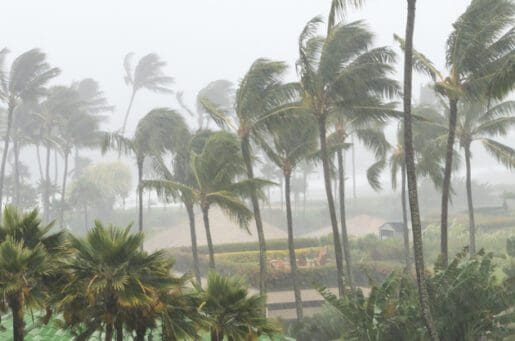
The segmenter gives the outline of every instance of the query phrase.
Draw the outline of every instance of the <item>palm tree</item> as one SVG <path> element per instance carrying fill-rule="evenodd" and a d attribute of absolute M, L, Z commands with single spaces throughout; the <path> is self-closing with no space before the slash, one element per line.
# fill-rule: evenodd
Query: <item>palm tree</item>
<path fill-rule="evenodd" d="M 230 117 L 213 103 L 206 99 L 202 99 L 201 103 L 214 120 L 219 124 L 228 126 L 236 132 L 240 140 L 241 150 L 246 169 L 247 177 L 251 182 L 254 178 L 252 143 L 267 124 L 278 119 L 288 113 L 295 104 L 291 102 L 298 98 L 298 84 L 283 84 L 282 81 L 288 66 L 282 62 L 258 59 L 252 65 L 239 84 L 236 93 L 234 107 L 234 115 Z M 258 238 L 260 257 L 260 294 L 266 294 L 266 276 L 267 272 L 266 245 L 258 197 L 257 193 L 251 193 L 251 201 Z"/>
<path fill-rule="evenodd" d="M 254 339 L 261 335 L 274 336 L 278 331 L 277 327 L 270 322 L 262 313 L 266 302 L 265 296 L 261 295 L 248 296 L 248 287 L 242 279 L 235 277 L 228 277 L 211 271 L 208 276 L 206 289 L 199 288 L 202 303 L 200 310 L 210 325 L 212 341 L 223 341 L 225 337 L 230 341 L 241 340 Z"/>
<path fill-rule="evenodd" d="M 65 320 L 69 328 L 75 324 L 77 315 L 86 314 L 99 319 L 105 331 L 105 341 L 112 340 L 116 328 L 117 340 L 123 340 L 124 313 L 132 309 L 143 308 L 153 302 L 158 293 L 164 290 L 174 288 L 175 281 L 169 274 L 173 263 L 168 255 L 163 251 L 158 251 L 150 254 L 140 251 L 143 243 L 143 233 L 130 234 L 131 226 L 124 228 L 118 228 L 114 226 L 104 226 L 97 221 L 94 228 L 82 239 L 71 236 L 71 244 L 73 251 L 73 256 L 63 260 L 63 267 L 69 275 L 68 282 L 61 291 L 58 307 L 64 314 Z M 83 304 L 81 311 L 76 311 L 76 304 Z M 139 335 L 136 340 L 144 340 Z M 138 334 L 146 333 L 140 330 Z"/>
<path fill-rule="evenodd" d="M 413 41 L 415 20 L 416 4 L 416 0 L 407 0 L 407 9 L 406 37 L 404 63 L 404 97 L 403 101 L 404 115 L 403 126 L 404 124 L 404 149 L 410 208 L 412 228 L 415 264 L 420 304 L 425 324 L 431 339 L 437 341 L 439 337 L 433 322 L 424 271 L 425 271 L 423 250 L 422 231 L 418 201 L 416 167 L 414 158 L 415 154 L 413 145 L 412 116 L 411 108 L 412 104 L 412 80 L 413 58 Z"/>
<path fill-rule="evenodd" d="M 507 102 L 494 103 L 492 107 L 489 107 L 483 103 L 464 103 L 460 108 L 461 115 L 458 117 L 456 129 L 456 136 L 464 152 L 466 168 L 466 179 L 467 199 L 469 218 L 469 251 L 473 256 L 476 252 L 475 232 L 476 232 L 472 191 L 471 161 L 472 157 L 471 150 L 471 145 L 475 142 L 481 142 L 484 149 L 500 163 L 504 165 L 510 169 L 515 167 L 515 149 L 498 141 L 495 140 L 496 137 L 505 136 L 510 128 L 515 124 L 515 119 L 512 115 L 515 108 L 515 101 L 505 101 Z"/>
<path fill-rule="evenodd" d="M 209 116 L 205 108 L 202 104 L 202 101 L 207 100 L 215 105 L 220 109 L 224 111 L 229 111 L 233 105 L 233 95 L 234 91 L 232 82 L 222 79 L 213 81 L 199 91 L 196 100 L 196 112 L 190 109 L 183 100 L 183 92 L 177 92 L 176 98 L 180 106 L 192 117 L 197 117 L 198 126 L 198 130 L 207 129 L 208 127 L 208 120 Z M 204 123 L 206 120 L 206 125 L 204 128 Z"/>
<path fill-rule="evenodd" d="M 207 139 L 201 152 L 197 154 L 193 151 L 191 157 L 191 171 L 193 175 L 193 184 L 185 184 L 174 181 L 157 179 L 143 181 L 143 186 L 153 188 L 160 194 L 168 192 L 183 192 L 194 202 L 199 205 L 202 213 L 209 253 L 209 265 L 211 269 L 215 268 L 214 248 L 210 229 L 209 210 L 212 206 L 218 206 L 230 217 L 236 220 L 241 227 L 248 230 L 248 223 L 252 217 L 252 213 L 245 204 L 244 200 L 253 192 L 269 182 L 259 179 L 237 181 L 237 177 L 245 174 L 245 168 L 238 141 L 234 134 L 222 131 L 214 133 Z"/>
<path fill-rule="evenodd" d="M 353 99 L 361 99 L 364 93 L 370 97 L 379 97 L 385 94 L 392 95 L 397 92 L 397 84 L 386 77 L 393 69 L 391 64 L 394 60 L 394 53 L 389 49 L 384 47 L 369 49 L 373 36 L 362 22 L 342 23 L 333 27 L 326 38 L 318 35 L 318 26 L 323 20 L 319 17 L 315 17 L 306 25 L 299 38 L 299 52 L 300 56 L 297 62 L 297 68 L 300 75 L 302 91 L 305 104 L 317 120 L 319 128 L 320 152 L 323 167 L 325 187 L 332 227 L 338 278 L 338 287 L 341 296 L 344 290 L 343 277 L 342 250 L 331 184 L 329 157 L 327 138 L 327 122 L 334 114 L 344 112 L 352 112 L 366 109 L 360 102 Z M 370 108 L 372 112 L 378 108 Z"/>
<path fill-rule="evenodd" d="M 186 124 L 181 116 L 176 112 L 170 109 L 164 108 L 159 108 L 151 111 L 139 121 L 133 138 L 128 138 L 118 133 L 105 134 L 102 144 L 102 154 L 109 150 L 116 150 L 120 153 L 128 154 L 135 156 L 138 173 L 138 229 L 141 233 L 143 229 L 143 188 L 142 184 L 143 176 L 143 165 L 146 158 L 152 155 L 158 155 L 167 151 L 171 152 L 175 152 L 184 141 L 188 130 Z"/>
<path fill-rule="evenodd" d="M 60 232 L 55 234 L 48 234 L 53 225 L 42 226 L 37 209 L 25 214 L 17 211 L 14 207 L 7 206 L 4 211 L 3 223 L 0 229 L 0 292 L 7 302 L 13 317 L 13 340 L 20 341 L 24 340 L 24 312 L 26 308 L 44 308 L 53 282 L 54 276 L 58 271 L 57 260 L 64 255 L 64 234 Z"/>
<path fill-rule="evenodd" d="M 4 102 L 7 106 L 7 126 L 4 138 L 4 145 L 2 159 L 0 167 L 0 206 L 3 198 L 3 190 L 5 173 L 5 169 L 11 136 L 11 131 L 14 119 L 14 113 L 16 108 L 21 102 L 36 99 L 42 96 L 46 93 L 45 85 L 60 73 L 59 69 L 50 67 L 46 60 L 46 55 L 38 49 L 33 49 L 26 52 L 17 57 L 13 62 L 9 71 L 4 70 L 5 58 L 8 50 L 3 48 L 0 52 L 0 100 Z"/>
<path fill-rule="evenodd" d="M 448 99 L 450 112 L 449 117 L 445 168 L 442 191 L 441 230 L 441 259 L 444 266 L 448 264 L 448 210 L 455 137 L 459 102 L 493 97 L 500 99 L 512 89 L 515 82 L 513 75 L 513 63 L 515 36 L 512 25 L 515 12 L 515 4 L 509 0 L 473 0 L 465 11 L 453 25 L 454 29 L 447 40 L 446 53 L 446 65 L 449 72 L 448 76 L 436 69 L 433 63 L 421 53 L 414 51 L 413 56 L 413 67 L 417 70 L 427 74 L 432 78 L 436 90 Z M 403 47 L 404 43 L 400 38 L 396 37 Z"/>
<path fill-rule="evenodd" d="M 294 242 L 291 200 L 291 176 L 301 161 L 317 149 L 317 135 L 316 126 L 311 116 L 306 113 L 302 113 L 286 125 L 273 125 L 269 126 L 268 139 L 261 141 L 261 146 L 271 161 L 282 171 L 285 185 L 286 219 L 287 223 L 288 241 L 288 247 L 292 280 L 296 307 L 297 319 L 301 320 L 303 316 L 302 301 L 300 288 L 297 281 L 297 266 Z"/>
<path fill-rule="evenodd" d="M 157 54 L 151 53 L 144 56 L 140 59 L 133 71 L 132 58 L 135 54 L 131 52 L 126 55 L 124 60 L 125 78 L 124 76 L 125 83 L 131 87 L 131 95 L 128 107 L 124 119 L 123 125 L 120 131 L 120 135 L 124 136 L 129 115 L 137 92 L 142 89 L 146 89 L 158 93 L 172 93 L 172 91 L 169 87 L 173 82 L 173 78 L 165 75 L 162 69 L 166 66 L 166 62 L 162 61 Z"/>

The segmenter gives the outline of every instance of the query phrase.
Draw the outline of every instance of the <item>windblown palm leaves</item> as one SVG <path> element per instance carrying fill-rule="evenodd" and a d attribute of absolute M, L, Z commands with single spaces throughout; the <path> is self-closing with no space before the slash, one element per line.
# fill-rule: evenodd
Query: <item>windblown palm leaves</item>
<path fill-rule="evenodd" d="M 327 123 L 332 117 L 336 117 L 340 113 L 355 113 L 359 111 L 380 112 L 386 112 L 379 99 L 385 96 L 392 96 L 398 92 L 397 84 L 387 76 L 393 71 L 394 53 L 386 47 L 371 48 L 373 35 L 362 22 L 341 23 L 332 27 L 326 37 L 319 35 L 318 29 L 322 21 L 321 17 L 315 17 L 306 25 L 299 38 L 299 58 L 297 62 L 297 69 L 301 79 L 302 96 L 305 107 L 314 115 L 319 124 L 320 145 L 326 192 L 331 220 L 339 282 L 338 285 L 341 296 L 343 292 L 343 257 L 330 178 L 330 171 L 327 135 Z M 377 105 L 370 106 L 371 101 Z"/>
<path fill-rule="evenodd" d="M 173 78 L 165 75 L 162 69 L 166 66 L 166 62 L 162 61 L 157 54 L 151 53 L 142 57 L 134 69 L 131 62 L 134 54 L 129 52 L 124 59 L 125 76 L 124 79 L 127 85 L 131 86 L 131 95 L 129 104 L 124 118 L 124 122 L 120 132 L 124 136 L 129 115 L 137 92 L 142 89 L 146 89 L 153 92 L 162 93 L 172 93 L 172 91 L 169 87 L 173 82 Z"/>

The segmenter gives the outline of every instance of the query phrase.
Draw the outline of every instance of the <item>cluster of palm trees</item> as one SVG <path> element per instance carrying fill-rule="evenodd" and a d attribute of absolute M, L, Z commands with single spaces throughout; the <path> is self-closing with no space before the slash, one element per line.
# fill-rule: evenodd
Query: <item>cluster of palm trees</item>
<path fill-rule="evenodd" d="M 266 188 L 276 184 L 256 176 L 255 168 L 259 159 L 266 159 L 278 169 L 284 186 L 290 265 L 298 318 L 303 317 L 301 291 L 298 284 L 291 199 L 292 175 L 298 168 L 320 163 L 323 171 L 324 185 L 332 231 L 339 294 L 355 288 L 346 222 L 344 153 L 359 142 L 374 154 L 375 160 L 366 173 L 369 183 L 376 190 L 381 189 L 381 173 L 389 167 L 394 188 L 400 175 L 406 268 L 414 261 L 423 316 L 430 335 L 438 340 L 431 317 L 430 298 L 425 286 L 422 235 L 416 179 L 428 176 L 442 192 L 441 229 L 441 265 L 448 264 L 448 212 L 452 171 L 457 169 L 460 149 L 455 146 L 456 139 L 464 153 L 470 224 L 469 252 L 476 252 L 471 177 L 471 143 L 478 140 L 501 163 L 509 168 L 515 166 L 515 150 L 495 139 L 507 134 L 515 120 L 512 114 L 515 103 L 504 99 L 513 88 L 515 32 L 512 27 L 515 6 L 511 0 L 474 0 L 455 23 L 446 45 L 446 76 L 425 56 L 413 48 L 416 0 L 407 0 L 408 12 L 405 38 L 394 36 L 404 53 L 404 89 L 393 78 L 397 56 L 392 48 L 373 46 L 374 35 L 363 21 L 348 22 L 343 16 L 349 7 L 360 7 L 364 0 L 332 0 L 326 27 L 321 17 L 315 17 L 306 24 L 298 39 L 297 81 L 286 83 L 287 63 L 258 58 L 236 85 L 224 80 L 213 81 L 197 94 L 196 109 L 192 110 L 184 103 L 182 91 L 175 95 L 180 107 L 190 115 L 198 118 L 198 129 L 192 132 L 179 112 L 168 108 L 155 108 L 139 121 L 132 137 L 126 135 L 128 118 L 137 93 L 142 89 L 170 94 L 173 79 L 163 72 L 164 62 L 155 54 L 144 55 L 133 70 L 129 53 L 125 59 L 126 82 L 132 90 L 122 129 L 112 133 L 99 133 L 100 114 L 111 109 L 94 81 L 87 80 L 65 87 L 45 87 L 60 72 L 46 63 L 44 54 L 37 50 L 28 51 L 13 62 L 10 72 L 3 71 L 6 50 L 0 53 L 0 99 L 8 106 L 0 179 L 0 203 L 4 192 L 5 171 L 11 142 L 14 153 L 13 175 L 18 184 L 21 171 L 18 150 L 28 144 L 46 147 L 46 164 L 40 163 L 44 222 L 50 221 L 52 182 L 50 168 L 52 151 L 62 156 L 65 168 L 60 188 L 59 219 L 63 225 L 69 155 L 74 150 L 97 143 L 105 154 L 109 149 L 134 158 L 138 172 L 138 230 L 143 231 L 143 192 L 154 189 L 163 200 L 182 202 L 189 217 L 194 272 L 197 284 L 201 282 L 194 209 L 201 211 L 207 239 L 210 269 L 215 269 L 215 252 L 211 234 L 209 210 L 216 205 L 243 228 L 251 231 L 250 222 L 254 221 L 259 246 L 260 294 L 267 294 L 267 250 L 261 210 Z M 412 70 L 420 71 L 432 77 L 437 105 L 412 108 Z M 392 145 L 383 132 L 392 121 L 398 125 L 397 141 Z M 140 242 L 133 257 L 144 256 Z M 398 97 L 403 97 L 403 110 L 396 110 Z M 411 248 L 408 225 L 410 216 L 413 235 Z M 75 250 L 80 250 L 82 242 L 72 239 Z M 106 334 L 116 329 L 116 319 L 111 319 L 112 324 Z M 19 203 L 19 194 L 15 191 L 12 202 Z M 212 120 L 217 128 L 208 129 Z"/>
<path fill-rule="evenodd" d="M 131 335 L 136 340 L 145 340 L 151 333 L 160 333 L 163 340 L 178 340 L 198 337 L 203 333 L 211 333 L 211 340 L 221 341 L 226 337 L 233 340 L 247 339 L 261 335 L 275 335 L 278 328 L 263 316 L 264 296 L 249 294 L 247 286 L 241 279 L 210 273 L 205 287 L 188 285 L 189 277 L 185 275 L 178 277 L 171 272 L 173 260 L 164 250 L 148 253 L 142 250 L 143 234 L 130 232 L 131 227 L 123 228 L 102 225 L 98 220 L 84 237 L 78 238 L 63 231 L 53 233 L 52 224 L 44 225 L 35 210 L 24 214 L 13 207 L 6 207 L 0 229 L 0 306 L 11 311 L 13 327 L 13 340 L 20 341 L 24 339 L 25 316 L 26 312 L 43 311 L 38 323 L 48 323 L 52 320 L 77 340 L 88 340 L 94 334 L 102 334 L 105 340 L 122 340 Z"/>

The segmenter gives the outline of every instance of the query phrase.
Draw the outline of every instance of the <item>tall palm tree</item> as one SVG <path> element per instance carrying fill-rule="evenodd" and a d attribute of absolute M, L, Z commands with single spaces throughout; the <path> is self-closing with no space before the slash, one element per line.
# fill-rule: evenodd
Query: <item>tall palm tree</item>
<path fill-rule="evenodd" d="M 148 54 L 142 57 L 134 69 L 132 65 L 132 59 L 135 54 L 131 52 L 126 55 L 124 60 L 125 78 L 124 76 L 125 83 L 131 87 L 131 95 L 128 107 L 125 114 L 123 125 L 120 131 L 122 137 L 125 133 L 126 127 L 129 115 L 137 92 L 142 89 L 146 89 L 158 93 L 170 93 L 174 92 L 169 87 L 173 82 L 173 78 L 165 75 L 163 69 L 166 65 L 166 62 L 161 60 L 157 54 L 153 53 Z"/>
<path fill-rule="evenodd" d="M 237 177 L 245 174 L 245 167 L 241 153 L 238 139 L 234 134 L 222 131 L 214 133 L 208 138 L 199 154 L 192 152 L 190 165 L 194 180 L 192 184 L 185 184 L 167 180 L 143 180 L 143 186 L 153 188 L 160 193 L 171 191 L 179 191 L 187 193 L 187 196 L 200 206 L 202 213 L 209 253 L 209 265 L 211 269 L 215 268 L 214 248 L 210 229 L 209 210 L 212 206 L 218 206 L 230 217 L 236 220 L 242 228 L 248 230 L 248 225 L 253 213 L 245 206 L 244 198 L 248 198 L 252 192 L 268 182 L 257 178 L 237 181 Z"/>
<path fill-rule="evenodd" d="M 13 340 L 20 341 L 24 340 L 24 313 L 26 308 L 44 308 L 50 292 L 54 276 L 58 271 L 57 260 L 65 255 L 64 233 L 48 234 L 53 225 L 43 226 L 36 210 L 24 214 L 18 211 L 13 207 L 6 207 L 3 216 L 3 222 L 0 228 L 0 292 L 7 302 L 13 317 Z"/>
<path fill-rule="evenodd" d="M 403 101 L 404 117 L 403 123 L 404 129 L 404 149 L 410 209 L 412 226 L 415 265 L 416 271 L 420 305 L 425 324 L 431 339 L 437 341 L 439 337 L 434 324 L 431 311 L 430 302 L 425 276 L 425 270 L 423 250 L 422 231 L 420 217 L 420 212 L 418 202 L 417 183 L 414 147 L 413 148 L 412 114 L 411 110 L 412 102 L 412 80 L 413 58 L 413 40 L 415 24 L 416 0 L 407 0 L 407 10 L 406 39 L 404 52 L 404 97 Z"/>
<path fill-rule="evenodd" d="M 472 159 L 471 146 L 474 142 L 481 142 L 485 150 L 499 162 L 510 169 L 515 168 L 515 149 L 494 139 L 498 137 L 506 136 L 510 128 L 515 125 L 515 117 L 512 115 L 515 108 L 515 101 L 505 101 L 507 102 L 495 103 L 490 108 L 484 103 L 464 103 L 460 108 L 461 115 L 457 119 L 456 136 L 464 152 L 466 168 L 466 179 L 467 199 L 469 219 L 469 251 L 472 255 L 476 253 L 476 245 L 475 234 L 476 230 L 474 212 L 472 189 L 471 160 Z"/>
<path fill-rule="evenodd" d="M 116 330 L 116 340 L 123 340 L 124 313 L 133 309 L 142 308 L 152 303 L 160 291 L 174 289 L 175 279 L 170 276 L 170 270 L 173 264 L 171 258 L 163 251 L 159 251 L 149 254 L 141 250 L 143 239 L 143 233 L 130 234 L 131 226 L 120 228 L 113 226 L 104 226 L 97 221 L 94 228 L 90 230 L 86 236 L 81 239 L 71 236 L 72 256 L 63 260 L 63 268 L 68 274 L 68 282 L 61 291 L 58 307 L 64 314 L 65 320 L 69 327 L 74 325 L 78 314 L 94 315 L 88 318 L 97 318 L 103 327 L 106 341 L 111 341 Z M 76 311 L 76 304 L 82 304 L 82 311 Z M 144 340 L 138 336 L 137 340 Z M 99 328 L 100 323 L 94 327 Z"/>
<path fill-rule="evenodd" d="M 213 81 L 199 91 L 196 98 L 196 112 L 190 109 L 183 100 L 183 92 L 181 91 L 176 93 L 176 98 L 181 107 L 191 116 L 197 117 L 198 130 L 207 129 L 209 121 L 208 123 L 209 116 L 205 108 L 202 103 L 205 99 L 216 105 L 221 110 L 226 111 L 230 111 L 234 101 L 233 96 L 234 94 L 233 85 L 230 81 L 221 79 Z M 207 124 L 204 126 L 204 121 Z"/>
<path fill-rule="evenodd" d="M 143 176 L 143 165 L 146 158 L 152 155 L 158 155 L 167 151 L 172 152 L 177 151 L 187 137 L 187 127 L 182 116 L 173 110 L 165 108 L 159 108 L 151 111 L 140 120 L 138 124 L 133 138 L 128 138 L 118 133 L 109 133 L 105 134 L 102 142 L 102 151 L 104 154 L 108 150 L 115 150 L 126 155 L 133 155 L 136 160 L 136 164 L 138 171 L 138 229 L 141 233 L 143 229 L 143 188 L 142 184 Z"/>
<path fill-rule="evenodd" d="M 297 267 L 294 241 L 291 196 L 291 177 L 300 162 L 317 149 L 317 127 L 312 117 L 306 113 L 300 113 L 299 117 L 292 118 L 288 125 L 271 125 L 266 138 L 260 144 L 270 160 L 282 171 L 285 182 L 286 219 L 287 223 L 288 241 L 288 248 L 290 261 L 290 265 L 296 308 L 297 319 L 301 320 L 303 316 L 302 301 L 300 288 L 297 279 Z"/>
<path fill-rule="evenodd" d="M 441 228 L 441 260 L 444 266 L 448 264 L 448 209 L 455 138 L 458 115 L 458 105 L 460 101 L 476 100 L 482 98 L 501 98 L 511 90 L 515 82 L 513 63 L 515 52 L 513 48 L 515 44 L 515 30 L 512 26 L 515 13 L 515 4 L 510 0 L 473 0 L 464 12 L 454 24 L 446 45 L 446 66 L 449 71 L 448 76 L 436 69 L 433 63 L 425 56 L 417 51 L 413 53 L 413 68 L 428 75 L 433 79 L 435 89 L 447 98 L 450 111 L 449 117 L 445 168 L 442 190 Z M 396 36 L 402 47 L 405 43 Z"/>
<path fill-rule="evenodd" d="M 281 83 L 288 66 L 282 62 L 258 59 L 252 65 L 238 85 L 236 92 L 234 107 L 234 115 L 229 115 L 207 99 L 201 99 L 201 103 L 210 115 L 218 124 L 227 126 L 236 132 L 240 140 L 242 154 L 246 169 L 247 178 L 252 181 L 254 176 L 252 143 L 269 122 L 275 121 L 289 112 L 298 96 L 298 84 Z M 260 257 L 260 293 L 265 295 L 266 291 L 267 262 L 266 257 L 266 242 L 260 210 L 259 200 L 257 193 L 251 193 L 251 201 L 258 238 Z"/>
<path fill-rule="evenodd" d="M 213 272 L 208 275 L 206 290 L 199 288 L 202 303 L 200 307 L 200 311 L 211 325 L 211 341 L 223 341 L 225 337 L 229 340 L 242 340 L 255 339 L 261 335 L 266 335 L 272 337 L 278 332 L 277 327 L 268 320 L 262 313 L 266 303 L 265 295 L 254 295 L 250 296 L 248 292 L 248 287 L 242 279 L 235 277 L 229 277 Z"/>
<path fill-rule="evenodd" d="M 397 86 L 395 82 L 389 79 L 387 75 L 394 70 L 391 63 L 395 60 L 394 54 L 390 49 L 383 47 L 370 49 L 373 36 L 362 22 L 341 23 L 333 27 L 326 38 L 318 34 L 318 28 L 323 19 L 319 17 L 315 17 L 306 25 L 299 38 L 299 58 L 297 62 L 297 68 L 300 75 L 304 103 L 317 120 L 319 128 L 320 152 L 323 167 L 325 187 L 332 227 L 338 278 L 338 287 L 341 296 L 344 290 L 343 277 L 342 250 L 331 183 L 330 169 L 327 136 L 327 123 L 329 119 L 339 112 L 351 112 L 366 108 L 354 98 L 361 99 L 363 94 L 373 97 L 380 97 L 385 94 L 392 95 L 397 92 Z"/>
<path fill-rule="evenodd" d="M 0 166 L 0 206 L 3 198 L 3 190 L 5 173 L 5 169 L 11 136 L 11 132 L 14 119 L 14 113 L 17 106 L 23 101 L 31 100 L 39 98 L 46 93 L 45 87 L 49 81 L 55 77 L 60 73 L 59 69 L 50 67 L 46 60 L 46 55 L 38 49 L 32 49 L 18 56 L 13 62 L 9 71 L 4 69 L 5 60 L 8 50 L 4 48 L 0 52 L 0 100 L 7 105 L 7 123 L 6 132 L 4 138 L 4 145 L 2 159 Z"/>

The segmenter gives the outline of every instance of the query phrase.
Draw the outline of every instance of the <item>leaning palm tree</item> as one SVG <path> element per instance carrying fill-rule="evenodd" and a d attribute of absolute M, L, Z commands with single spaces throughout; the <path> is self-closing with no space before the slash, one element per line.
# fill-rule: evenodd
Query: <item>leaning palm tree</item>
<path fill-rule="evenodd" d="M 515 168 L 515 149 L 495 139 L 497 137 L 506 136 L 510 128 L 515 125 L 515 117 L 512 116 L 515 108 L 515 101 L 505 101 L 507 102 L 495 103 L 489 108 L 485 103 L 464 103 L 460 108 L 461 115 L 457 119 L 456 136 L 464 152 L 466 169 L 466 179 L 467 199 L 469 218 L 469 251 L 472 255 L 476 253 L 476 243 L 475 234 L 476 230 L 474 212 L 472 189 L 471 160 L 472 159 L 471 146 L 474 142 L 481 142 L 483 148 L 499 162 L 510 169 Z"/>
<path fill-rule="evenodd" d="M 403 118 L 404 136 L 404 150 L 408 188 L 413 240 L 415 265 L 420 305 L 425 324 L 431 339 L 435 341 L 440 340 L 434 324 L 431 311 L 430 300 L 426 284 L 421 223 L 417 189 L 417 183 L 415 157 L 413 142 L 412 117 L 412 80 L 413 58 L 413 41 L 415 22 L 416 0 L 407 0 L 406 40 L 404 52 L 404 71 L 403 98 L 404 120 Z"/>
<path fill-rule="evenodd" d="M 248 287 L 242 279 L 235 277 L 229 277 L 212 272 L 208 276 L 206 289 L 198 288 L 201 298 L 200 313 L 203 314 L 206 320 L 210 325 L 211 341 L 223 341 L 225 337 L 229 340 L 255 340 L 261 335 L 266 335 L 272 338 L 278 331 L 277 327 L 268 320 L 262 313 L 266 303 L 265 295 L 254 295 L 250 296 L 248 293 Z"/>
<path fill-rule="evenodd" d="M 17 211 L 14 207 L 6 207 L 3 216 L 3 222 L 0 228 L 0 293 L 5 299 L 12 313 L 13 319 L 13 340 L 20 341 L 24 340 L 24 309 L 41 308 L 47 308 L 46 304 L 54 283 L 57 278 L 58 266 L 56 261 L 64 255 L 65 246 L 63 233 L 49 234 L 52 224 L 43 227 L 38 216 L 38 211 L 34 210 L 25 214 Z"/>
<path fill-rule="evenodd" d="M 260 144 L 270 160 L 282 171 L 285 182 L 286 219 L 287 223 L 288 241 L 288 246 L 290 262 L 290 267 L 296 307 L 297 320 L 301 320 L 303 316 L 302 302 L 301 293 L 297 278 L 297 268 L 295 248 L 294 244 L 293 223 L 291 201 L 291 176 L 300 162 L 315 151 L 317 147 L 317 136 L 316 125 L 312 117 L 305 112 L 299 114 L 299 117 L 292 119 L 292 122 L 286 125 L 271 125 L 266 138 Z"/>
<path fill-rule="evenodd" d="M 239 84 L 236 93 L 234 107 L 234 115 L 230 116 L 225 112 L 207 99 L 202 99 L 201 103 L 210 115 L 218 124 L 227 126 L 237 133 L 240 141 L 241 150 L 246 169 L 247 178 L 252 181 L 254 177 L 253 159 L 254 155 L 252 144 L 256 138 L 271 121 L 275 121 L 289 112 L 298 96 L 298 84 L 283 84 L 282 80 L 287 70 L 287 65 L 282 62 L 258 59 L 252 65 Z M 251 201 L 258 238 L 260 257 L 260 294 L 266 294 L 267 263 L 266 258 L 266 242 L 260 210 L 259 200 L 257 193 L 251 193 Z"/>
<path fill-rule="evenodd" d="M 132 58 L 135 54 L 131 52 L 126 55 L 124 60 L 125 78 L 124 76 L 125 83 L 131 87 L 131 95 L 128 107 L 126 111 L 123 124 L 120 133 L 123 136 L 125 132 L 130 112 L 137 92 L 142 89 L 146 89 L 158 93 L 170 93 L 174 92 L 169 87 L 173 82 L 173 78 L 165 75 L 162 69 L 166 66 L 166 62 L 161 60 L 157 54 L 153 53 L 148 54 L 142 57 L 134 69 L 132 65 Z"/>
<path fill-rule="evenodd" d="M 4 70 L 5 58 L 8 50 L 4 49 L 0 51 L 0 100 L 7 105 L 7 123 L 6 132 L 4 138 L 4 145 L 2 159 L 0 166 L 0 206 L 3 198 L 3 185 L 5 174 L 5 169 L 11 136 L 11 131 L 14 119 L 15 108 L 23 101 L 31 100 L 39 98 L 46 93 L 45 85 L 60 73 L 59 69 L 50 67 L 46 60 L 46 55 L 38 49 L 33 49 L 26 52 L 17 57 L 13 62 L 9 71 Z"/>
<path fill-rule="evenodd" d="M 397 92 L 397 84 L 386 76 L 393 71 L 392 63 L 395 59 L 394 54 L 390 49 L 383 47 L 370 49 L 373 35 L 366 27 L 363 22 L 342 23 L 334 26 L 326 37 L 319 35 L 318 28 L 322 21 L 321 17 L 315 17 L 306 25 L 299 38 L 299 58 L 297 62 L 297 67 L 301 80 L 301 85 L 304 103 L 317 120 L 319 128 L 320 152 L 324 176 L 325 187 L 332 227 L 336 262 L 339 293 L 343 294 L 344 287 L 343 280 L 343 257 L 337 218 L 331 184 L 330 165 L 327 138 L 327 123 L 329 119 L 339 112 L 352 112 L 366 109 L 359 101 L 353 100 L 361 98 L 363 94 L 378 98 L 385 94 L 392 95 Z M 374 107 L 369 109 L 374 112 Z"/>
<path fill-rule="evenodd" d="M 146 158 L 152 155 L 158 155 L 167 151 L 173 152 L 177 150 L 185 140 L 186 134 L 188 130 L 185 122 L 181 115 L 171 109 L 163 108 L 159 108 L 151 111 L 139 121 L 133 138 L 128 138 L 118 133 L 108 133 L 104 135 L 102 143 L 102 152 L 104 153 L 110 150 L 115 150 L 126 155 L 131 155 L 135 157 L 138 171 L 138 229 L 141 233 L 143 229 L 143 186 L 141 186 L 143 178 L 143 166 Z"/>
<path fill-rule="evenodd" d="M 450 112 L 449 117 L 445 169 L 442 190 L 441 229 L 441 259 L 444 266 L 448 264 L 448 210 L 454 147 L 458 114 L 458 103 L 462 101 L 477 100 L 481 98 L 501 98 L 511 90 L 515 82 L 513 63 L 515 52 L 513 48 L 515 44 L 515 32 L 512 26 L 515 13 L 515 4 L 510 0 L 473 0 L 465 11 L 453 25 L 454 29 L 447 40 L 446 49 L 446 66 L 449 71 L 447 76 L 436 68 L 432 62 L 425 56 L 417 51 L 413 52 L 413 67 L 417 70 L 429 75 L 434 82 L 434 88 L 448 99 Z M 404 41 L 396 36 L 397 41 L 404 47 Z"/>
<path fill-rule="evenodd" d="M 247 207 L 244 201 L 253 192 L 269 182 L 260 179 L 244 180 L 237 181 L 237 177 L 245 175 L 245 167 L 237 138 L 234 134 L 227 132 L 217 132 L 210 136 L 199 154 L 192 152 L 190 165 L 194 180 L 192 184 L 185 184 L 167 180 L 143 180 L 143 186 L 153 188 L 160 194 L 173 191 L 184 192 L 201 208 L 209 253 L 209 265 L 211 269 L 215 268 L 214 248 L 210 228 L 209 211 L 212 206 L 218 206 L 230 217 L 237 221 L 240 226 L 248 231 L 248 223 L 252 217 L 252 213 Z"/>

